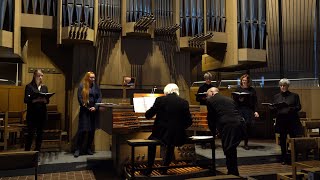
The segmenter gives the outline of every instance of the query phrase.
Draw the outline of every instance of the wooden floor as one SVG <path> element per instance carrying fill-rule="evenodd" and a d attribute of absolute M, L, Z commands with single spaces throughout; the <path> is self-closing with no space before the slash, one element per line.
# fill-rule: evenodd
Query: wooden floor
<path fill-rule="evenodd" d="M 92 171 L 88 170 L 84 170 L 86 171 L 77 171 L 65 172 L 57 173 L 39 174 L 38 176 L 38 180 L 96 180 Z M 0 180 L 34 180 L 34 176 L 19 176 L 15 177 L 8 177 L 0 178 Z"/>

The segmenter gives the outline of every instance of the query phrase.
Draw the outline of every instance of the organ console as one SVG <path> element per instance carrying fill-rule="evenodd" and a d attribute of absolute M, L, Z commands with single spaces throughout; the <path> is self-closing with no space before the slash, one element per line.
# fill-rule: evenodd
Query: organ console
<path fill-rule="evenodd" d="M 123 173 L 124 164 L 128 163 L 130 159 L 130 149 L 126 141 L 129 139 L 147 139 L 151 133 L 152 127 L 153 127 L 154 119 L 148 120 L 144 117 L 144 113 L 135 113 L 132 105 L 115 105 L 101 104 L 99 111 L 100 126 L 102 130 L 113 136 L 112 137 L 112 156 L 115 169 L 117 169 L 119 174 Z M 200 106 L 194 105 L 190 105 L 190 110 L 192 114 L 193 120 L 193 125 L 189 128 L 191 136 L 193 131 L 208 131 L 208 126 L 206 120 L 206 112 L 200 112 Z M 195 158 L 195 151 L 194 144 L 188 144 L 175 150 L 177 160 L 189 160 Z M 147 147 L 137 147 L 134 155 L 136 160 L 140 162 L 147 162 Z M 157 156 L 160 156 L 158 150 Z M 134 97 L 141 96 L 141 94 L 136 96 Z M 146 94 L 142 95 L 145 96 Z"/>

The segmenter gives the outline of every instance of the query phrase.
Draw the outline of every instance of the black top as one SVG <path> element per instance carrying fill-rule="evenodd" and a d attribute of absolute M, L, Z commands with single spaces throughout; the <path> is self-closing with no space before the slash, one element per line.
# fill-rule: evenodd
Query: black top
<path fill-rule="evenodd" d="M 209 83 L 211 84 L 208 84 L 204 83 L 204 84 L 200 86 L 197 92 L 197 94 L 202 93 L 207 92 L 210 88 L 214 87 L 213 84 Z M 199 96 L 197 95 L 196 97 L 196 101 L 201 103 L 199 104 L 201 105 L 206 105 L 206 97 L 205 95 Z"/>
<path fill-rule="evenodd" d="M 35 94 L 40 92 L 45 93 L 49 92 L 47 86 L 43 85 L 41 86 L 40 91 L 38 88 L 36 84 L 37 83 L 32 82 L 28 84 L 27 84 L 25 88 L 25 92 L 24 101 L 27 105 L 27 115 L 26 119 L 29 120 L 45 120 L 47 111 L 46 104 L 42 102 L 31 102 L 36 98 Z M 49 103 L 49 99 L 47 99 L 47 103 Z"/>
<path fill-rule="evenodd" d="M 243 123 L 244 121 L 240 114 L 234 101 L 230 98 L 219 94 L 215 94 L 215 95 L 207 100 L 207 107 L 208 111 L 207 118 L 209 127 L 212 133 L 215 134 L 216 128 L 219 130 L 221 137 L 223 150 L 225 152 L 234 147 L 238 146 L 242 139 L 243 133 Z"/>
<path fill-rule="evenodd" d="M 144 114 L 147 119 L 151 119 L 155 114 L 156 117 L 152 131 L 152 133 L 149 139 L 156 139 L 160 140 L 167 145 L 171 145 L 180 146 L 184 144 L 186 139 L 186 134 L 185 129 L 192 125 L 192 120 L 191 115 L 189 109 L 189 103 L 185 100 L 181 98 L 174 93 L 170 94 L 161 97 L 157 97 L 153 106 Z"/>
<path fill-rule="evenodd" d="M 298 113 L 301 109 L 301 106 L 299 96 L 298 94 L 289 91 L 283 92 L 282 92 L 275 95 L 274 98 L 274 103 L 280 103 L 284 102 L 288 105 L 279 107 L 276 109 L 277 115 L 277 119 L 284 119 L 299 120 L 299 116 Z"/>
<path fill-rule="evenodd" d="M 89 97 L 88 102 L 84 103 L 83 100 L 81 99 L 83 99 L 82 95 L 83 85 L 82 82 L 79 86 L 78 93 L 78 100 L 80 107 L 85 107 L 82 105 L 86 104 L 85 105 L 86 108 L 95 107 L 97 110 L 99 106 L 94 103 L 101 103 L 102 99 L 101 92 L 99 86 L 95 83 L 92 84 L 89 90 Z"/>
<path fill-rule="evenodd" d="M 219 93 L 211 97 L 207 100 L 207 104 L 208 114 L 207 116 L 208 122 L 209 127 L 211 131 L 213 130 L 215 131 L 216 126 L 218 129 L 221 128 L 227 124 L 239 124 L 242 119 L 242 117 L 237 108 L 236 104 L 231 98 L 221 95 Z"/>
<path fill-rule="evenodd" d="M 253 112 L 256 112 L 257 106 L 257 97 L 255 89 L 253 87 L 243 88 L 240 86 L 234 91 L 237 92 L 243 92 L 251 94 L 247 96 L 241 96 L 242 97 L 244 98 L 243 101 L 239 101 L 239 98 L 240 96 L 233 96 L 234 99 L 237 104 L 240 108 L 242 107 L 246 107 L 250 108 Z"/>

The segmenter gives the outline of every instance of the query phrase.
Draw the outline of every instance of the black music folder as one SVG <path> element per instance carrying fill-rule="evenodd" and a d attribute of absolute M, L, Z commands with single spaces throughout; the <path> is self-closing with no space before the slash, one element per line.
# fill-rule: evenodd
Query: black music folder
<path fill-rule="evenodd" d="M 201 97 L 204 96 L 207 96 L 207 92 L 202 92 L 204 93 L 198 93 L 194 95 L 199 96 Z"/>
<path fill-rule="evenodd" d="M 233 95 L 240 96 L 246 96 L 250 95 L 250 93 L 244 92 L 232 92 Z"/>
<path fill-rule="evenodd" d="M 35 93 L 31 96 L 35 99 L 39 97 L 43 97 L 48 99 L 52 97 L 55 93 L 47 93 L 37 92 L 39 93 Z"/>
<path fill-rule="evenodd" d="M 262 105 L 266 105 L 271 106 L 277 108 L 281 108 L 290 106 L 285 102 L 280 102 L 278 103 L 261 103 Z"/>

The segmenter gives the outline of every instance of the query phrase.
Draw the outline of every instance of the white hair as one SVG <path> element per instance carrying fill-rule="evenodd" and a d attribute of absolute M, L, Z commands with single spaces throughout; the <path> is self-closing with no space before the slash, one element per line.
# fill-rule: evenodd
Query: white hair
<path fill-rule="evenodd" d="M 209 72 L 208 72 L 204 74 L 204 79 L 207 80 L 212 80 L 212 76 L 213 77 L 211 73 Z"/>
<path fill-rule="evenodd" d="M 166 85 L 164 89 L 164 93 L 165 95 L 175 93 L 178 95 L 179 95 L 179 89 L 177 85 L 173 83 L 170 83 Z"/>
<path fill-rule="evenodd" d="M 286 78 L 284 78 L 279 81 L 279 86 L 282 85 L 288 85 L 289 86 L 290 85 L 290 81 Z"/>

